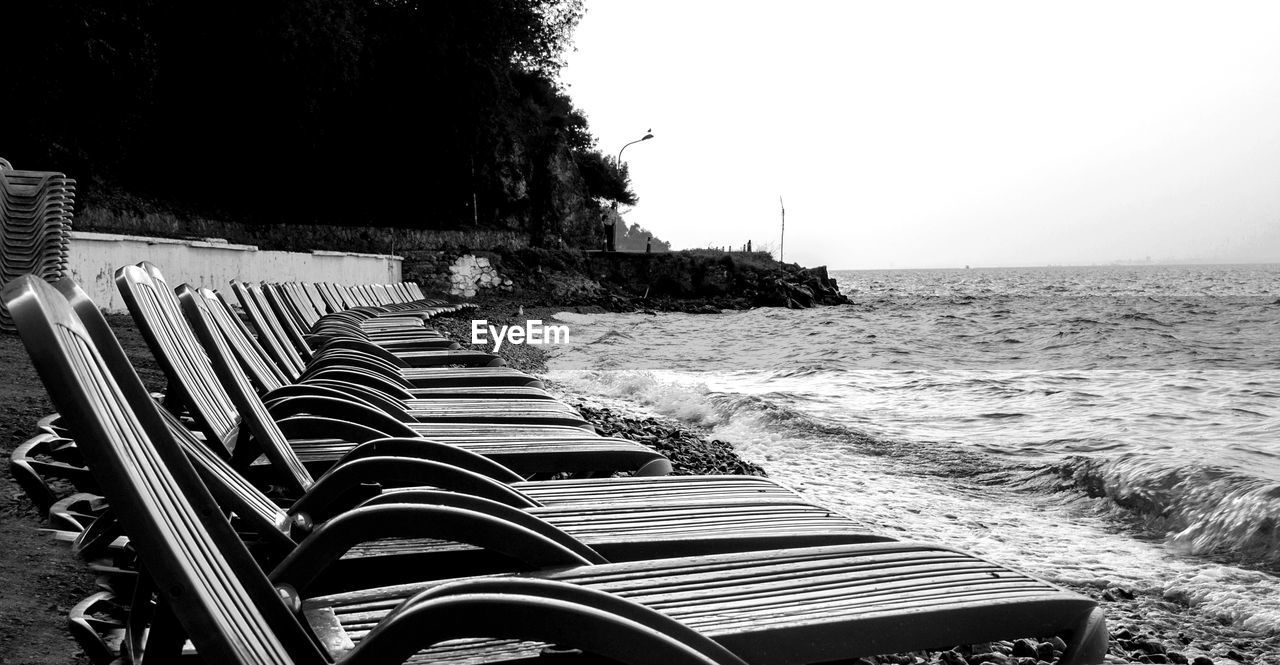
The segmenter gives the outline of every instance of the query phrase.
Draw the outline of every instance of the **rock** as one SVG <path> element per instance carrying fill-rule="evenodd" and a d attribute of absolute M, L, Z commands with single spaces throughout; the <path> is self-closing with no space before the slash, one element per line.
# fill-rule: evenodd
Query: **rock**
<path fill-rule="evenodd" d="M 1170 662 L 1168 658 L 1163 654 L 1143 654 L 1138 657 L 1138 662 L 1150 665 L 1163 665 Z"/>
<path fill-rule="evenodd" d="M 1055 636 L 1048 641 L 1052 646 L 1054 650 L 1061 651 L 1065 651 L 1067 647 L 1066 643 L 1061 637 Z"/>
<path fill-rule="evenodd" d="M 968 662 L 972 665 L 982 665 L 986 664 L 997 665 L 1008 665 L 1010 658 L 1006 655 L 992 650 L 991 652 L 981 653 L 969 657 Z"/>
<path fill-rule="evenodd" d="M 1042 661 L 1054 661 L 1054 648 L 1052 644 L 1048 642 L 1043 642 L 1035 646 L 1035 656 Z"/>
<path fill-rule="evenodd" d="M 1107 590 L 1110 592 L 1117 598 L 1125 600 L 1133 600 L 1135 596 L 1132 591 L 1116 586 L 1115 587 L 1111 587 Z"/>
<path fill-rule="evenodd" d="M 1164 654 L 1167 650 L 1162 643 L 1152 639 L 1136 639 L 1131 642 L 1131 649 L 1139 651 L 1148 654 Z"/>
<path fill-rule="evenodd" d="M 968 665 L 968 662 L 963 655 L 954 650 L 949 650 L 939 654 L 938 661 L 944 665 Z"/>
<path fill-rule="evenodd" d="M 1237 651 L 1233 649 L 1228 650 L 1226 654 L 1227 658 L 1238 661 L 1246 661 L 1250 659 Z"/>
<path fill-rule="evenodd" d="M 1214 661 L 1208 657 L 1201 655 L 1203 656 L 1197 656 L 1193 661 L 1192 659 L 1191 665 L 1214 665 Z"/>
<path fill-rule="evenodd" d="M 1036 643 L 1027 639 L 1019 639 L 1013 643 L 1011 654 L 1015 657 L 1019 658 L 1026 657 L 1036 657 Z"/>
<path fill-rule="evenodd" d="M 1166 654 L 1170 662 L 1180 665 L 1186 665 L 1188 662 L 1188 658 L 1184 655 L 1175 651 L 1168 651 Z"/>

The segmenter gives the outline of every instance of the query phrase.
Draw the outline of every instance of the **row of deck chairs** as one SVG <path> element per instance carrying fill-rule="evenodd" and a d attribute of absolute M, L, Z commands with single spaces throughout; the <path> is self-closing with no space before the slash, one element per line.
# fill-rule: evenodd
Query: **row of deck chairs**
<path fill-rule="evenodd" d="M 75 181 L 61 173 L 14 170 L 6 160 L 0 159 L 0 284 L 24 274 L 33 274 L 50 281 L 60 280 L 67 271 L 68 241 L 74 204 Z M 14 331 L 6 310 L 0 306 L 0 330 Z"/>
<path fill-rule="evenodd" d="M 183 654 L 218 663 L 523 662 L 552 657 L 588 663 L 593 655 L 628 663 L 813 663 L 1019 637 L 1062 635 L 1069 645 L 1060 663 L 1101 663 L 1108 635 L 1095 602 L 997 564 L 942 546 L 897 541 L 805 500 L 764 477 L 671 475 L 662 455 L 633 442 L 600 436 L 574 411 L 550 396 L 536 378 L 503 365 L 495 355 L 465 351 L 427 325 L 433 317 L 459 310 L 402 285 L 350 289 L 332 285 L 231 284 L 239 310 L 221 293 L 187 283 L 171 289 L 158 268 L 145 263 L 118 270 L 117 286 L 170 383 L 162 398 L 147 393 L 100 312 L 75 283 L 22 278 L 2 294 L 59 413 L 13 455 L 14 474 L 50 513 L 50 523 L 103 578 L 103 590 L 73 610 L 72 630 L 94 659 L 167 660 Z M 82 492 L 61 499 L 47 489 L 49 476 L 72 483 Z"/>

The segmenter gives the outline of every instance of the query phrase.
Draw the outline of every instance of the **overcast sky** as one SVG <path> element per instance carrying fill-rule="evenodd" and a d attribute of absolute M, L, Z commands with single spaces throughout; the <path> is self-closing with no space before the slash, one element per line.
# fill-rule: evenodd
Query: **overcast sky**
<path fill-rule="evenodd" d="M 625 154 L 640 203 L 624 215 L 680 248 L 739 243 L 777 248 L 780 194 L 787 210 L 786 259 L 838 268 L 939 267 L 1102 263 L 1119 260 L 1280 260 L 1280 2 L 1080 2 L 758 1 L 590 0 L 562 77 L 607 154 L 652 128 L 655 139 L 628 147 Z"/>

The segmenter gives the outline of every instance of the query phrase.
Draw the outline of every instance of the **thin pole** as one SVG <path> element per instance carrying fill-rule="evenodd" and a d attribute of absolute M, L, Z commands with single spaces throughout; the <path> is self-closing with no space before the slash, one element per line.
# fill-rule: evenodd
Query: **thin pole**
<path fill-rule="evenodd" d="M 782 263 L 783 261 L 785 242 L 785 209 L 782 197 L 780 194 L 779 198 L 781 217 L 781 234 L 779 252 L 779 262 Z"/>

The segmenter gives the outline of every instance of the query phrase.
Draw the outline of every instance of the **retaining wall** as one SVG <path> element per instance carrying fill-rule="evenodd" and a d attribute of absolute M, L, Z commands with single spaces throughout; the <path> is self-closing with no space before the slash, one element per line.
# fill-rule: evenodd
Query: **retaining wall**
<path fill-rule="evenodd" d="M 342 283 L 389 283 L 402 281 L 402 257 L 392 255 L 326 251 L 300 252 L 263 251 L 252 245 L 231 244 L 214 239 L 200 241 L 82 232 L 71 232 L 68 272 L 89 294 L 100 307 L 110 312 L 126 311 L 114 285 L 114 272 L 120 266 L 146 260 L 159 266 L 172 287 L 186 282 L 223 290 L 233 278 L 243 281 L 324 281 Z"/>

